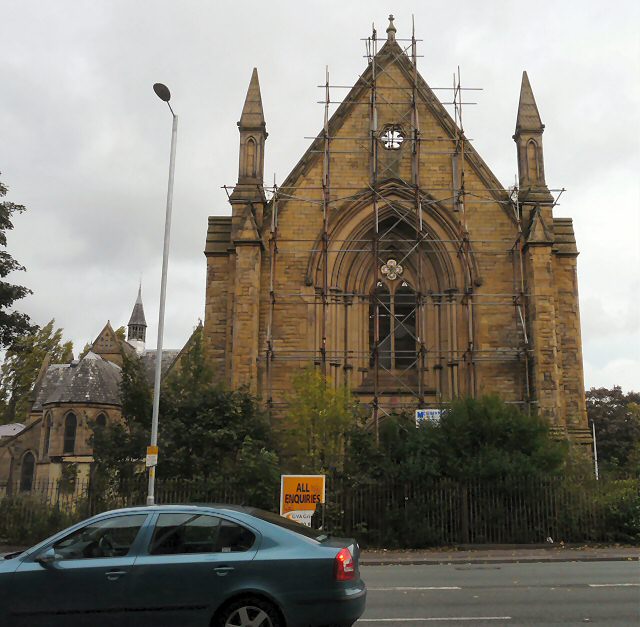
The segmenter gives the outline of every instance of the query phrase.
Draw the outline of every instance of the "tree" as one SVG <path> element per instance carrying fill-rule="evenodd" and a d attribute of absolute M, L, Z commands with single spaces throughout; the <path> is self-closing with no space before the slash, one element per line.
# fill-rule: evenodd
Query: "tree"
<path fill-rule="evenodd" d="M 0 401 L 3 406 L 3 422 L 13 422 L 17 420 L 26 420 L 30 402 L 29 396 L 44 361 L 48 355 L 50 363 L 67 363 L 73 359 L 73 345 L 71 341 L 63 341 L 63 331 L 59 328 L 54 330 L 55 320 L 52 320 L 43 327 L 30 334 L 15 340 L 6 352 L 5 359 L 0 369 Z"/>
<path fill-rule="evenodd" d="M 93 480 L 104 490 L 109 486 L 119 493 L 130 487 L 134 479 L 144 471 L 143 458 L 150 436 L 152 401 L 152 391 L 142 363 L 137 355 L 123 355 L 122 377 L 120 385 L 122 422 L 112 422 L 103 427 L 95 427 L 92 440 L 95 465 Z"/>
<path fill-rule="evenodd" d="M 344 462 L 345 452 L 345 436 L 358 422 L 358 409 L 347 389 L 343 387 L 335 387 L 331 379 L 324 380 L 321 374 L 315 370 L 310 368 L 302 371 L 293 377 L 293 390 L 289 398 L 284 439 L 285 448 L 289 458 L 289 465 L 297 472 L 317 472 L 341 468 Z"/>
<path fill-rule="evenodd" d="M 158 444 L 159 448 L 158 480 L 177 480 L 197 482 L 216 494 L 228 493 L 257 506 L 271 507 L 279 479 L 278 459 L 271 446 L 269 423 L 257 400 L 244 390 L 231 391 L 213 383 L 213 376 L 205 360 L 202 342 L 202 329 L 197 329 L 187 350 L 163 381 L 160 404 Z M 145 469 L 142 462 L 150 436 L 152 393 L 140 360 L 137 356 L 124 358 L 121 389 L 123 421 L 95 431 L 93 440 L 96 465 L 96 480 L 109 482 L 121 491 Z"/>
<path fill-rule="evenodd" d="M 387 481 L 417 481 L 439 477 L 465 481 L 476 479 L 490 479 L 508 476 L 548 476 L 558 471 L 565 461 L 567 448 L 566 444 L 551 438 L 548 424 L 538 417 L 521 412 L 516 406 L 505 403 L 495 396 L 488 396 L 480 399 L 464 399 L 456 401 L 443 413 L 439 423 L 425 422 L 416 427 L 413 417 L 408 415 L 398 415 L 387 418 L 380 426 L 380 443 L 376 448 L 373 433 L 369 430 L 357 429 L 349 434 L 349 458 L 345 467 L 349 477 L 357 482 L 369 481 L 383 478 Z"/>
<path fill-rule="evenodd" d="M 590 423 L 595 424 L 598 458 L 604 471 L 627 473 L 637 469 L 640 458 L 640 393 L 635 392 L 623 393 L 620 386 L 615 386 L 611 389 L 603 388 L 592 388 L 586 393 L 587 407 L 587 413 Z"/>
<path fill-rule="evenodd" d="M 435 433 L 442 476 L 465 480 L 477 478 L 484 479 L 510 475 L 527 476 L 543 476 L 552 474 L 561 468 L 566 457 L 567 447 L 565 442 L 556 440 L 551 437 L 549 424 L 537 415 L 524 413 L 517 406 L 506 403 L 496 396 L 486 396 L 479 399 L 464 399 L 454 402 L 444 414 Z"/>
<path fill-rule="evenodd" d="M 19 300 L 32 293 L 28 288 L 10 283 L 4 280 L 11 272 L 26 270 L 6 250 L 7 242 L 6 231 L 13 229 L 12 217 L 16 213 L 21 213 L 25 211 L 25 207 L 8 201 L 1 201 L 0 206 L 0 264 L 0 347 L 5 348 L 10 346 L 19 338 L 33 331 L 35 327 L 30 323 L 29 315 L 11 309 L 15 301 Z M 7 187 L 0 182 L 0 199 L 7 194 Z"/>

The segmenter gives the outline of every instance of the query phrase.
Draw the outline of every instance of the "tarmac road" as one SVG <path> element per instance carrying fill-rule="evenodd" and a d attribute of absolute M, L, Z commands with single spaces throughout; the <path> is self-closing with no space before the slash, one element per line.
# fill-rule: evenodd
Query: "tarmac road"
<path fill-rule="evenodd" d="M 435 565 L 362 565 L 362 576 L 368 587 L 367 610 L 357 623 L 358 627 L 440 625 L 534 626 L 555 625 L 567 626 L 593 624 L 611 627 L 640 625 L 640 561 L 611 561 L 535 563 L 458 563 Z"/>

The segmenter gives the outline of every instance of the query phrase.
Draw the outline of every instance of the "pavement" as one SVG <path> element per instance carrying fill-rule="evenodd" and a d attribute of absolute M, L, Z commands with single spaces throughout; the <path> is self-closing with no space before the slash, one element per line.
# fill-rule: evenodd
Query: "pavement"
<path fill-rule="evenodd" d="M 624 545 L 545 545 L 497 545 L 493 546 L 481 545 L 465 545 L 457 547 L 420 550 L 394 550 L 380 549 L 362 550 L 360 564 L 371 566 L 396 565 L 427 565 L 469 563 L 483 564 L 500 563 L 578 562 L 615 561 L 640 561 L 640 547 Z"/>
<path fill-rule="evenodd" d="M 370 549 L 361 551 L 360 564 L 371 566 L 400 565 L 427 565 L 469 563 L 483 564 L 500 563 L 578 562 L 613 561 L 640 561 L 640 547 L 624 545 L 550 545 L 468 545 L 420 550 L 402 550 Z M 0 555 L 25 548 L 0 544 Z"/>

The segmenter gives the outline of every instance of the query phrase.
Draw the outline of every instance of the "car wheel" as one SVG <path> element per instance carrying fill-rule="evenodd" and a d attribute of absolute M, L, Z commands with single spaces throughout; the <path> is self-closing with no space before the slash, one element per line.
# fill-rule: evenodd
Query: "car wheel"
<path fill-rule="evenodd" d="M 216 623 L 217 627 L 285 627 L 277 609 L 269 602 L 258 598 L 248 597 L 236 601 L 232 603 L 223 610 Z"/>

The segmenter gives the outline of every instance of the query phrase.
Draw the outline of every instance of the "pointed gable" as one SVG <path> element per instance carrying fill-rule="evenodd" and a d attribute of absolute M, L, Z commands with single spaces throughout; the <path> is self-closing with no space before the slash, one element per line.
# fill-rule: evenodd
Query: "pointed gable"
<path fill-rule="evenodd" d="M 426 120 L 423 116 L 420 120 L 420 127 L 426 129 L 428 123 L 430 133 L 442 133 L 444 137 L 454 140 L 461 133 L 452 117 L 414 66 L 411 60 L 392 35 L 376 55 L 376 66 L 386 68 L 378 73 L 378 81 L 389 74 L 388 69 L 391 64 L 398 69 L 404 84 L 399 85 L 388 79 L 389 86 L 399 99 L 403 87 L 408 93 L 416 80 L 418 105 L 424 105 L 431 120 Z M 369 100 L 373 78 L 373 64 L 369 63 L 366 69 L 330 118 L 328 125 L 329 137 L 336 137 L 346 120 L 353 116 L 361 115 L 363 107 Z M 465 162 L 475 173 L 492 197 L 502 203 L 508 202 L 508 197 L 503 186 L 474 148 L 470 142 L 465 140 Z M 322 159 L 324 131 L 321 131 L 282 184 L 281 189 L 295 188 L 304 174 L 316 163 Z M 392 104 L 388 109 L 397 110 L 399 118 L 407 112 L 400 112 L 401 107 Z M 381 108 L 387 106 L 389 98 L 378 100 Z M 381 131 L 384 125 L 379 116 L 377 131 Z M 405 108 L 410 108 L 408 101 Z M 384 91 L 384 87 L 380 87 L 380 91 Z"/>
<path fill-rule="evenodd" d="M 113 329 L 109 320 L 91 346 L 91 351 L 96 354 L 103 355 L 114 353 L 118 351 L 120 342 Z"/>
<path fill-rule="evenodd" d="M 539 207 L 537 207 L 534 213 L 529 230 L 527 240 L 527 244 L 549 244 L 553 243 L 553 237 L 552 232 L 545 222 L 543 218 Z"/>
<path fill-rule="evenodd" d="M 131 354 L 135 353 L 135 348 L 123 340 L 119 339 L 108 320 L 104 327 L 91 346 L 91 351 L 97 355 L 120 366 L 122 365 L 123 354 Z"/>
<path fill-rule="evenodd" d="M 248 205 L 245 209 L 244 213 L 242 217 L 241 225 L 235 237 L 235 243 L 242 242 L 260 242 L 261 240 L 255 220 L 250 205 Z"/>

